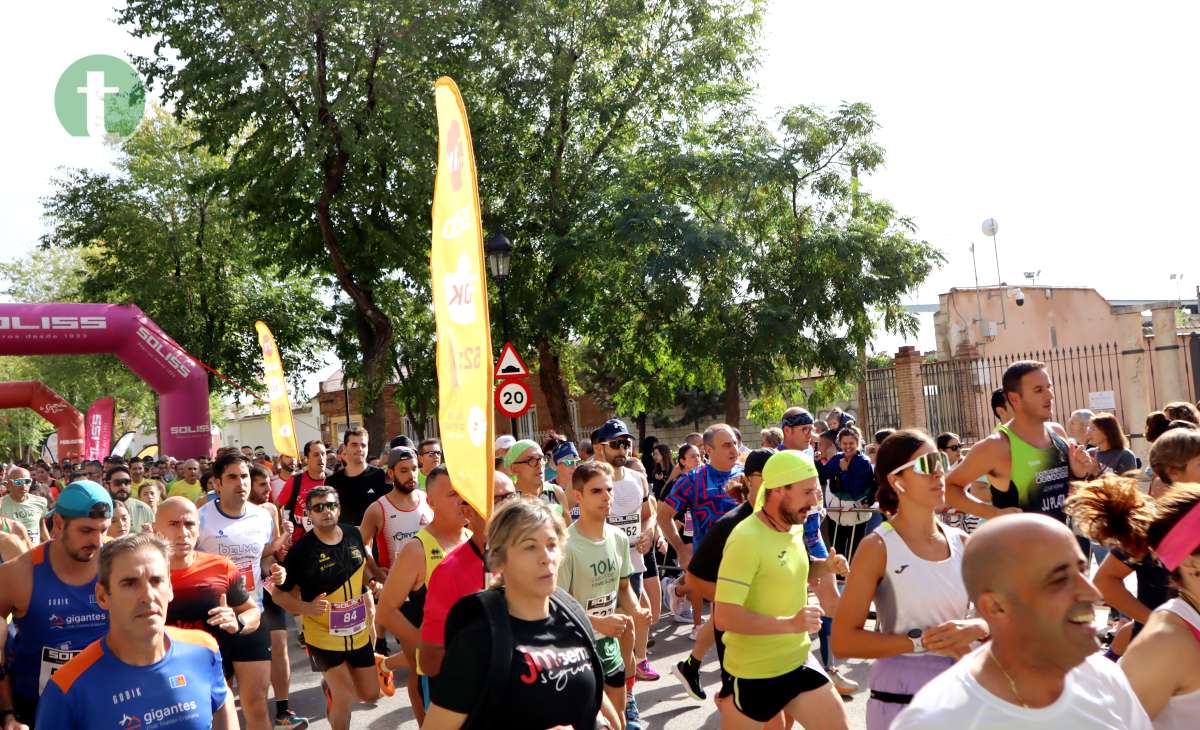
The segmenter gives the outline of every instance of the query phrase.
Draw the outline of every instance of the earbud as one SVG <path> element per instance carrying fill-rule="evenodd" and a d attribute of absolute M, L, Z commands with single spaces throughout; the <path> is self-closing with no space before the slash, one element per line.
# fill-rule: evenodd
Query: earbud
<path fill-rule="evenodd" d="M 899 493 L 903 493 L 906 491 L 902 484 L 898 481 L 893 484 L 895 490 Z"/>

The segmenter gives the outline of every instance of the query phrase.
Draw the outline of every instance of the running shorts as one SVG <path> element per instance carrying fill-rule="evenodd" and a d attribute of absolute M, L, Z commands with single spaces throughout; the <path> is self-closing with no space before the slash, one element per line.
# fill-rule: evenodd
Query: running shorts
<path fill-rule="evenodd" d="M 742 714 L 755 721 L 764 723 L 769 721 L 777 715 L 794 699 L 801 694 L 820 688 L 829 682 L 828 678 L 820 672 L 803 664 L 793 670 L 776 678 L 754 679 L 733 678 L 733 694 L 735 706 Z"/>
<path fill-rule="evenodd" d="M 348 651 L 338 651 L 322 649 L 310 645 L 306 646 L 311 668 L 316 672 L 323 673 L 339 666 L 344 662 L 348 662 L 351 668 L 367 668 L 375 666 L 375 657 L 373 649 L 369 642 L 362 647 Z"/>

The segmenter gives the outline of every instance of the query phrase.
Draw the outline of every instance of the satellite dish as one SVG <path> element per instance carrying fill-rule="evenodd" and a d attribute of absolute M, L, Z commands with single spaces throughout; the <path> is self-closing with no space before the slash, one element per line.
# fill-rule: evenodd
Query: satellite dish
<path fill-rule="evenodd" d="M 989 218 L 982 222 L 982 232 L 989 237 L 994 237 L 998 230 L 998 222 L 993 218 Z"/>

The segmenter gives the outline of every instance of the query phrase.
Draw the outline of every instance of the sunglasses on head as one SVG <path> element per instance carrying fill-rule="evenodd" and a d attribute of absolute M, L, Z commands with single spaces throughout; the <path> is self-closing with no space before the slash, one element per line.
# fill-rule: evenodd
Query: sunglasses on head
<path fill-rule="evenodd" d="M 948 467 L 948 459 L 944 453 L 934 451 L 917 458 L 892 470 L 889 474 L 894 475 L 899 473 L 911 467 L 917 474 L 926 475 L 930 475 L 944 472 Z"/>
<path fill-rule="evenodd" d="M 332 511 L 337 510 L 340 506 L 338 502 L 323 502 L 314 504 L 310 507 L 310 511 L 314 513 L 321 513 L 327 511 Z"/>

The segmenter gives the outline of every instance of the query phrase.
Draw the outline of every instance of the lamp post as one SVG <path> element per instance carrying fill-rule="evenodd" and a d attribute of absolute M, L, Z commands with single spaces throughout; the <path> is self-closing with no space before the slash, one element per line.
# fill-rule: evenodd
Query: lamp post
<path fill-rule="evenodd" d="M 506 282 L 509 277 L 511 256 L 513 247 L 508 238 L 502 233 L 497 232 L 489 238 L 485 245 L 485 250 L 489 272 L 497 284 L 501 307 L 501 320 L 503 336 L 506 342 L 510 341 L 509 325 L 506 302 Z M 517 422 L 515 418 L 511 419 L 511 433 L 514 438 L 519 438 L 517 430 Z"/>

